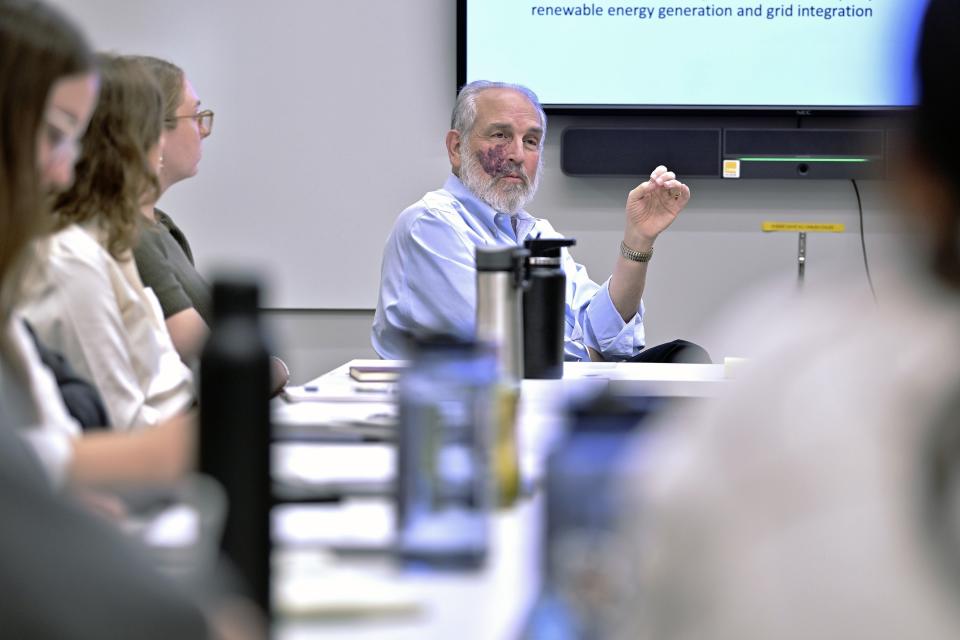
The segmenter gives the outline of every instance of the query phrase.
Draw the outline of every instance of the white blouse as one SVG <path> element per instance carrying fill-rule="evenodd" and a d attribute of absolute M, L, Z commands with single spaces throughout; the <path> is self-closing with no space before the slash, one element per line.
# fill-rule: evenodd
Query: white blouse
<path fill-rule="evenodd" d="M 115 260 L 101 243 L 100 234 L 95 227 L 72 225 L 43 240 L 38 248 L 39 261 L 28 279 L 23 313 L 45 345 L 62 353 L 78 373 L 94 384 L 101 394 L 113 429 L 124 430 L 158 423 L 188 408 L 195 401 L 192 373 L 183 363 L 173 345 L 155 295 L 143 286 L 130 252 L 121 260 Z"/>
<path fill-rule="evenodd" d="M 4 330 L 3 339 L 6 343 L 0 354 L 0 401 L 6 418 L 35 451 L 41 463 L 56 486 L 63 484 L 72 455 L 72 439 L 80 434 L 80 426 L 68 413 L 52 373 L 41 361 L 32 339 L 24 327 L 22 318 L 14 316 Z"/>

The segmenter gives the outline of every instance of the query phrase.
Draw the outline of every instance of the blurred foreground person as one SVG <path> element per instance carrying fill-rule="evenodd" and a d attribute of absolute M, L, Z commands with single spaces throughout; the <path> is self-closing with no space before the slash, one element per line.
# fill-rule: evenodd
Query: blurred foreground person
<path fill-rule="evenodd" d="M 49 472 L 51 458 L 70 458 L 71 437 L 54 424 L 71 425 L 50 374 L 40 363 L 28 334 L 13 311 L 30 243 L 43 225 L 41 175 L 53 173 L 70 178 L 78 134 L 86 125 L 96 94 L 97 79 L 89 50 L 81 34 L 55 10 L 30 0 L 0 0 L 0 146 L 4 150 L 0 171 L 0 399 L 0 593 L 0 626 L 4 637 L 29 638 L 207 638 L 208 626 L 202 610 L 157 572 L 107 523 L 89 515 L 53 489 Z M 75 459 L 93 452 L 88 447 L 75 448 Z M 23 420 L 30 420 L 38 428 L 27 428 Z"/>
<path fill-rule="evenodd" d="M 4 158 L 0 180 L 0 239 L 0 400 L 10 424 L 31 445 L 53 483 L 81 487 L 170 482 L 180 477 L 192 462 L 194 420 L 190 414 L 172 415 L 152 428 L 128 434 L 104 433 L 81 434 L 79 426 L 68 413 L 49 369 L 43 364 L 18 310 L 28 285 L 37 285 L 40 280 L 24 275 L 50 254 L 37 251 L 32 241 L 50 227 L 50 217 L 44 206 L 47 191 L 71 186 L 75 162 L 79 153 L 79 143 L 96 104 L 100 79 L 91 53 L 79 34 L 59 33 L 73 28 L 41 5 L 10 2 L 4 4 L 3 63 L 0 67 L 0 96 Z M 70 325 L 75 330 L 86 337 L 107 328 Z M 92 347 L 82 355 L 92 358 L 103 357 L 102 351 Z M 70 285 L 53 282 L 50 290 L 61 291 Z M 127 306 L 128 318 L 137 310 Z M 102 285 L 109 296 L 111 283 Z M 88 274 L 81 267 L 73 275 Z"/>
<path fill-rule="evenodd" d="M 109 523 L 84 511 L 64 496 L 54 493 L 31 451 L 15 436 L 6 418 L 0 415 L 0 502 L 4 515 L 0 530 L 0 590 L 4 595 L 0 603 L 0 625 L 6 638 L 98 638 L 121 637 L 133 639 L 208 638 L 207 624 L 200 608 L 180 589 L 159 573 Z"/>
<path fill-rule="evenodd" d="M 925 15 L 917 60 L 920 98 L 907 156 L 893 179 L 907 223 L 917 234 L 904 234 L 904 242 L 917 241 L 875 306 L 862 282 L 821 293 L 809 291 L 779 310 L 784 316 L 740 314 L 740 327 L 762 320 L 769 329 L 725 396 L 717 402 L 670 416 L 634 455 L 628 505 L 617 552 L 620 590 L 610 616 L 612 637 L 666 640 L 843 639 L 960 638 L 960 540 L 952 469 L 960 470 L 960 448 L 947 450 L 937 443 L 956 440 L 960 425 L 955 409 L 960 386 L 960 155 L 960 125 L 953 100 L 954 68 L 960 61 L 960 4 L 955 0 L 932 0 Z"/>

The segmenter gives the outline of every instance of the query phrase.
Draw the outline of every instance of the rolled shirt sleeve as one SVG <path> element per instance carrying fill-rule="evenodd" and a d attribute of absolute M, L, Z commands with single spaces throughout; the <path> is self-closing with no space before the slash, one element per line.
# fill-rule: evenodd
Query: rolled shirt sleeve
<path fill-rule="evenodd" d="M 609 360 L 619 360 L 631 357 L 644 347 L 645 342 L 642 301 L 635 315 L 625 323 L 609 295 L 609 279 L 599 286 L 590 279 L 585 267 L 575 262 L 564 249 L 564 270 L 567 275 L 565 357 L 569 360 L 589 360 L 588 346 Z"/>

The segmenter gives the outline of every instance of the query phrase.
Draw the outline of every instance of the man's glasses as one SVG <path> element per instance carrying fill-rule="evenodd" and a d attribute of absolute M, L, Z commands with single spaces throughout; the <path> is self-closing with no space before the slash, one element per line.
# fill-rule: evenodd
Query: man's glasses
<path fill-rule="evenodd" d="M 175 126 L 177 120 L 184 118 L 194 119 L 198 124 L 199 131 L 202 137 L 206 137 L 211 135 L 214 116 L 214 112 L 208 109 L 195 114 L 174 116 L 171 125 Z"/>

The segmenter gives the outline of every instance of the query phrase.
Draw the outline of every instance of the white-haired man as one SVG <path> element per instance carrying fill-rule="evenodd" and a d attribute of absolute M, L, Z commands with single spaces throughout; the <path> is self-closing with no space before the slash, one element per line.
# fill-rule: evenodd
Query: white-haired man
<path fill-rule="evenodd" d="M 446 143 L 452 171 L 442 189 L 431 192 L 400 214 L 384 249 L 379 297 L 371 337 L 374 348 L 383 358 L 403 358 L 408 335 L 425 331 L 471 337 L 475 329 L 475 247 L 521 245 L 529 237 L 561 237 L 546 220 L 534 218 L 523 209 L 535 195 L 541 174 L 546 117 L 535 94 L 524 86 L 478 81 L 466 85 L 459 93 Z M 564 251 L 563 267 L 567 277 L 565 328 L 565 356 L 568 360 L 623 359 L 675 360 L 690 343 L 672 343 L 644 351 L 643 305 L 641 299 L 655 239 L 670 225 L 689 200 L 691 191 L 662 165 L 627 197 L 625 234 L 612 276 L 601 286 L 591 280 L 584 269 Z"/>

